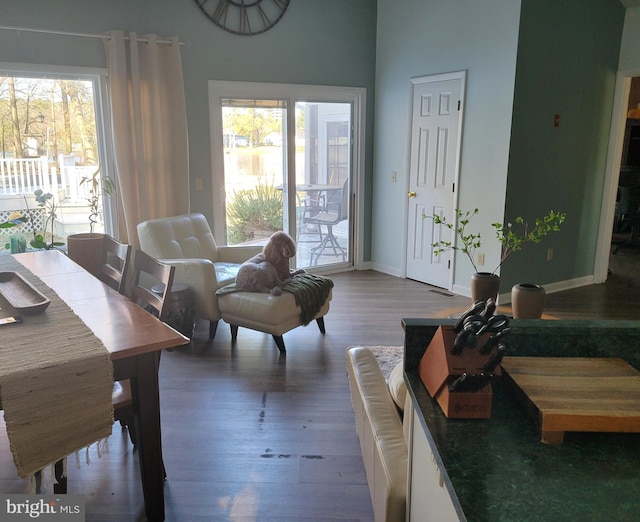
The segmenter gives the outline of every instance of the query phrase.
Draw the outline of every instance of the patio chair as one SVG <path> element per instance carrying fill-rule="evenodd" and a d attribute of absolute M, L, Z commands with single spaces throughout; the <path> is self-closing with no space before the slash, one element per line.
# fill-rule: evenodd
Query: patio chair
<path fill-rule="evenodd" d="M 309 216 L 303 219 L 305 224 L 318 225 L 319 227 L 326 226 L 327 232 L 322 239 L 319 245 L 311 249 L 310 262 L 311 267 L 317 265 L 318 259 L 322 256 L 341 256 L 343 263 L 347 258 L 347 249 L 340 244 L 333 231 L 333 227 L 348 218 L 349 201 L 348 178 L 344 183 L 341 189 L 327 191 L 323 205 L 311 207 L 311 211 Z"/>

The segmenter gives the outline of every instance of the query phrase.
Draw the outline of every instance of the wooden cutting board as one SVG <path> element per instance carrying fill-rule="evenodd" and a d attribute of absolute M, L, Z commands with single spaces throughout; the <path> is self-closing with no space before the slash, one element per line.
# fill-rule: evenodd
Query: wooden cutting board
<path fill-rule="evenodd" d="M 542 442 L 550 444 L 562 444 L 565 431 L 594 432 L 640 432 L 640 372 L 620 358 L 608 358 L 504 357 L 501 367 L 526 396 L 535 409 L 540 424 Z"/>

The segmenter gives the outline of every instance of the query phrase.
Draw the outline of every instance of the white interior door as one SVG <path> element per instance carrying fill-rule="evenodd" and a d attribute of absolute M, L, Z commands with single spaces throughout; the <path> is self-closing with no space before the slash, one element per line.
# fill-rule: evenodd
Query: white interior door
<path fill-rule="evenodd" d="M 455 201 L 455 186 L 459 152 L 459 141 L 464 73 L 454 73 L 412 80 L 412 110 L 409 189 L 407 257 L 407 277 L 439 287 L 450 288 L 451 252 L 434 255 L 432 244 L 439 240 L 453 241 L 452 232 L 441 226 L 436 226 L 433 220 L 426 216 L 441 215 L 453 220 Z"/>

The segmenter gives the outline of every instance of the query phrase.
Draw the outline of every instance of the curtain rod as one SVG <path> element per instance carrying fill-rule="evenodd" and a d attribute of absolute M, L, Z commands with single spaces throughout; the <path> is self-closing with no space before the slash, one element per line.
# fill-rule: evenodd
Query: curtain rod
<path fill-rule="evenodd" d="M 104 34 L 100 34 L 84 33 L 64 31 L 22 27 L 0 26 L 0 29 L 5 30 L 10 30 L 41 33 L 70 36 L 94 38 L 107 39 L 111 39 L 110 35 Z M 172 40 L 165 38 L 159 38 L 155 41 L 160 44 L 173 44 Z M 146 37 L 137 37 L 136 40 L 140 42 L 144 42 L 148 43 L 149 39 Z M 178 41 L 179 45 L 181 46 L 185 45 L 190 47 L 190 42 L 186 42 Z M 128 36 L 125 36 L 126 41 L 130 39 Z"/>

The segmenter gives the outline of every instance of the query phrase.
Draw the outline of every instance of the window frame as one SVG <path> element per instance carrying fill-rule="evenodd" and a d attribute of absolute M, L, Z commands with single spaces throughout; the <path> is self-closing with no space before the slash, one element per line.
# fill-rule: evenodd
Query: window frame
<path fill-rule="evenodd" d="M 74 66 L 4 62 L 0 62 L 0 75 L 9 76 L 49 79 L 58 79 L 92 81 L 94 90 L 94 102 L 96 133 L 96 138 L 98 149 L 98 159 L 102 176 L 113 180 L 117 190 L 118 185 L 115 173 L 111 167 L 114 163 L 113 150 L 111 135 L 110 114 L 108 108 L 107 95 L 107 68 Z M 118 228 L 117 197 L 103 197 L 103 217 L 105 233 L 114 236 Z"/>
<path fill-rule="evenodd" d="M 288 169 L 292 172 L 295 165 L 295 107 L 297 102 L 350 103 L 353 107 L 351 135 L 352 139 L 352 176 L 351 189 L 355 197 L 352 203 L 352 235 L 353 263 L 356 268 L 361 268 L 363 264 L 364 224 L 364 186 L 366 103 L 366 88 L 350 87 L 234 81 L 209 80 L 208 85 L 209 103 L 210 149 L 213 213 L 213 229 L 214 237 L 225 237 L 225 224 L 224 207 L 225 203 L 224 184 L 224 158 L 222 149 L 223 139 L 222 119 L 221 115 L 223 99 L 273 99 L 286 100 L 288 108 L 286 126 L 290 131 L 287 135 L 287 159 Z M 292 200 L 289 205 L 290 213 L 295 212 L 295 204 Z M 294 192 L 290 192 L 290 198 L 296 197 Z M 290 215 L 288 219 L 295 219 L 295 215 Z"/>

